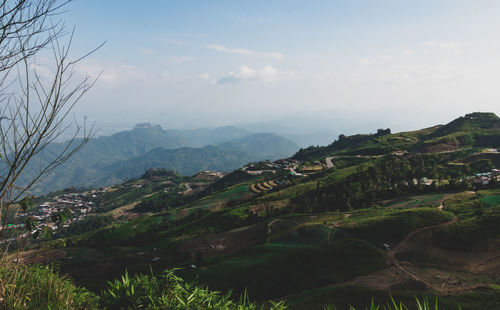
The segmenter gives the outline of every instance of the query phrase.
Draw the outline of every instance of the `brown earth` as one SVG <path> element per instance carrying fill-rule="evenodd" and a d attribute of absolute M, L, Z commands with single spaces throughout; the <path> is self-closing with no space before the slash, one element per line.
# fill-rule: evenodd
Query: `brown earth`
<path fill-rule="evenodd" d="M 183 241 L 175 250 L 179 252 L 196 253 L 200 253 L 205 257 L 209 257 L 221 254 L 227 254 L 234 253 L 251 246 L 265 241 L 265 237 L 268 227 L 263 223 L 244 227 L 217 234 L 211 234 L 204 236 Z"/>
<path fill-rule="evenodd" d="M 135 206 L 140 202 L 138 201 L 119 207 L 112 210 L 107 213 L 108 215 L 112 216 L 115 220 L 121 217 L 124 217 L 130 220 L 136 218 L 142 214 L 138 213 L 132 211 Z"/>
<path fill-rule="evenodd" d="M 48 250 L 50 251 L 42 250 L 32 250 L 19 253 L 19 262 L 25 264 L 45 264 L 66 257 L 66 252 L 63 250 L 56 249 L 58 250 Z"/>
<path fill-rule="evenodd" d="M 265 212 L 268 207 L 271 208 L 278 209 L 283 208 L 289 206 L 291 200 L 287 199 L 283 199 L 285 200 L 273 201 L 259 204 L 253 205 L 249 207 L 249 210 L 255 213 L 258 213 Z"/>

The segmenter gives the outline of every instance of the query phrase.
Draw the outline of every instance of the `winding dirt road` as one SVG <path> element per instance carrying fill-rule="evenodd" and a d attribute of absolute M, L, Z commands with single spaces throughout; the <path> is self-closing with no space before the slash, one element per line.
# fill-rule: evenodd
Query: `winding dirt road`
<path fill-rule="evenodd" d="M 280 220 L 281 219 L 276 219 L 272 220 L 270 223 L 269 221 L 267 234 L 271 234 L 272 232 L 271 228 L 274 223 Z"/>
<path fill-rule="evenodd" d="M 433 286 L 421 277 L 417 275 L 412 272 L 406 267 L 401 265 L 400 261 L 395 257 L 407 244 L 410 239 L 417 234 L 426 231 L 444 227 L 451 225 L 457 222 L 458 219 L 456 215 L 452 220 L 442 223 L 434 225 L 422 227 L 415 230 L 411 232 L 400 242 L 393 248 L 388 252 L 388 257 L 390 262 L 398 269 L 413 279 L 420 282 L 425 284 L 428 288 Z M 450 195 L 443 198 L 438 209 L 442 210 L 444 201 L 453 195 Z"/>
<path fill-rule="evenodd" d="M 393 258 L 399 252 L 401 248 L 407 244 L 407 243 L 414 235 L 423 231 L 430 230 L 438 228 L 447 226 L 453 224 L 459 219 L 455 216 L 452 220 L 447 222 L 430 226 L 427 226 L 419 228 L 413 231 L 409 234 L 399 243 L 393 249 L 389 251 L 389 256 Z"/>
<path fill-rule="evenodd" d="M 326 157 L 325 159 L 326 165 L 327 163 L 327 168 L 330 169 L 334 167 L 332 160 L 335 157 Z"/>

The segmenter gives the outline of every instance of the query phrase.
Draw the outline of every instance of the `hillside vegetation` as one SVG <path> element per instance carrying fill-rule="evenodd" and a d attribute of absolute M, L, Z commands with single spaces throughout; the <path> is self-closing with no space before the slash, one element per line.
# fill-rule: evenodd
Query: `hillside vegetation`
<path fill-rule="evenodd" d="M 301 150 L 294 155 L 294 158 L 311 160 L 328 156 L 343 155 L 382 155 L 397 151 L 405 151 L 419 153 L 439 152 L 456 150 L 474 147 L 494 147 L 500 145 L 500 120 L 494 113 L 472 113 L 456 119 L 445 125 L 440 125 L 416 131 L 406 132 L 391 134 L 390 129 L 380 129 L 374 134 L 369 134 L 348 136 L 340 135 L 338 139 L 328 146 L 322 147 L 311 147 Z"/>
<path fill-rule="evenodd" d="M 498 119 L 495 115 L 473 113 L 444 125 L 407 133 L 392 133 L 387 129 L 379 130 L 376 134 L 339 137 L 332 145 L 301 150 L 292 157 L 274 161 L 254 162 L 228 174 L 202 173 L 187 177 L 167 170 L 150 170 L 141 177 L 104 189 L 96 194 L 93 213 L 111 217 L 113 222 L 98 221 L 103 225 L 82 233 L 77 226 L 55 235 L 53 240 L 32 241 L 30 252 L 21 253 L 23 262 L 57 261 L 62 272 L 115 307 L 162 307 L 173 300 L 159 279 L 169 278 L 185 291 L 178 293 L 181 299 L 192 294 L 188 289 L 197 287 L 200 303 L 216 295 L 214 302 L 227 303 L 227 308 L 238 307 L 238 296 L 250 296 L 254 303 L 245 301 L 245 307 L 269 306 L 271 301 L 283 301 L 290 309 L 318 309 L 335 306 L 340 309 L 376 307 L 390 305 L 388 309 L 401 309 L 391 302 L 392 297 L 414 309 L 415 298 L 433 300 L 437 294 L 442 309 L 492 309 L 500 303 L 498 271 L 500 264 L 500 188 L 498 162 L 492 159 L 500 144 L 494 137 L 499 133 Z M 457 134 L 471 136 L 472 140 L 456 140 L 458 144 L 443 142 Z M 104 288 L 111 296 L 98 295 Z M 172 268 L 180 268 L 173 273 L 162 273 Z M 490 137 L 487 147 L 481 137 Z"/>

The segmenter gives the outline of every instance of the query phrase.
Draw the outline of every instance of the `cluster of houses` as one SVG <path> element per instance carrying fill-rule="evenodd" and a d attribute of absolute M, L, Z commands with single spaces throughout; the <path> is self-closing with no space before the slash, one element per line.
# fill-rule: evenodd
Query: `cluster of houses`
<path fill-rule="evenodd" d="M 487 185 L 490 183 L 492 179 L 495 179 L 496 181 L 500 181 L 500 169 L 492 169 L 490 172 L 478 173 L 473 176 L 470 176 L 466 178 L 474 184 Z"/>
<path fill-rule="evenodd" d="M 290 171 L 290 174 L 298 176 L 303 175 L 295 171 L 301 165 L 301 161 L 290 159 L 282 159 L 272 162 L 268 162 L 261 164 L 257 165 L 251 164 L 242 168 L 247 174 L 256 175 L 260 175 L 264 173 L 271 173 L 275 174 L 278 170 L 285 170 Z"/>
<path fill-rule="evenodd" d="M 60 212 L 70 210 L 70 212 L 66 212 L 68 216 L 67 220 L 64 222 L 63 227 L 68 227 L 71 223 L 83 220 L 92 210 L 95 206 L 95 201 L 99 195 L 106 191 L 102 189 L 100 190 L 92 190 L 81 193 L 68 193 L 55 197 L 50 201 L 43 202 L 39 207 L 29 211 L 18 213 L 18 223 L 24 223 L 25 219 L 30 217 L 34 219 L 42 226 L 50 227 L 51 230 L 57 230 L 59 227 L 53 224 L 53 217 Z"/>
<path fill-rule="evenodd" d="M 223 177 L 226 174 L 222 172 L 212 171 L 208 171 L 208 170 L 206 171 L 202 171 L 197 174 L 197 177 L 202 177 L 215 178 L 215 179 Z"/>
<path fill-rule="evenodd" d="M 500 169 L 493 169 L 489 172 L 477 173 L 473 176 L 469 176 L 463 179 L 460 179 L 459 182 L 466 180 L 474 184 L 481 185 L 488 185 L 493 179 L 500 182 Z M 423 184 L 421 185 L 431 186 L 436 180 L 425 177 L 418 179 L 412 179 L 413 185 Z"/>

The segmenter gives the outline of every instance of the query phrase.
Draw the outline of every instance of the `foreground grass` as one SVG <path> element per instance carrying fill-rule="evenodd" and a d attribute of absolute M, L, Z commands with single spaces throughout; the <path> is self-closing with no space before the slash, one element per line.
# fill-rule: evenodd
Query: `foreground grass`
<path fill-rule="evenodd" d="M 245 291 L 238 300 L 231 299 L 231 291 L 225 294 L 185 281 L 174 274 L 174 270 L 167 270 L 159 275 L 146 275 L 140 274 L 131 276 L 126 272 L 118 279 L 108 282 L 108 287 L 98 296 L 74 285 L 69 279 L 65 279 L 56 273 L 51 267 L 39 266 L 16 266 L 0 267 L 0 309 L 98 309 L 229 309 L 245 310 L 268 309 L 272 310 L 289 309 L 284 301 L 274 302 L 270 301 L 260 305 L 250 301 Z M 402 303 L 396 301 L 391 297 L 390 302 L 385 304 L 377 304 L 372 301 L 367 307 L 349 308 L 351 310 L 404 310 L 408 309 L 427 310 L 440 310 L 437 300 L 431 303 L 426 299 L 417 299 L 408 307 Z M 339 309 L 332 305 L 325 305 L 324 310 Z"/>
<path fill-rule="evenodd" d="M 225 294 L 215 291 L 211 291 L 207 288 L 183 281 L 181 278 L 175 275 L 173 270 L 167 270 L 162 274 L 157 276 L 151 275 L 137 275 L 130 277 L 127 272 L 119 279 L 115 279 L 102 294 L 102 304 L 109 309 L 232 309 L 251 310 L 261 308 L 250 301 L 246 293 L 242 295 L 238 301 L 231 300 L 231 292 Z M 271 302 L 266 309 L 277 310 L 287 308 L 283 302 Z"/>
<path fill-rule="evenodd" d="M 29 267 L 25 266 L 10 265 L 0 267 L 0 309 L 7 309 L 11 310 L 24 309 L 50 309 L 54 310 L 59 309 L 98 309 L 98 297 L 85 289 L 75 286 L 69 279 L 65 279 L 57 274 L 52 268 L 41 266 L 33 266 Z"/>

